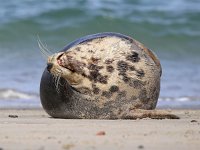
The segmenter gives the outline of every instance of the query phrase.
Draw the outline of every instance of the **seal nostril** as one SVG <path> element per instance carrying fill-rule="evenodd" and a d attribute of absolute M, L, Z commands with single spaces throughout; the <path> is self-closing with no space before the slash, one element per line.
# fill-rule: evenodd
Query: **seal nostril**
<path fill-rule="evenodd" d="M 48 63 L 47 66 L 47 70 L 50 71 L 53 66 L 53 64 L 52 63 Z"/>

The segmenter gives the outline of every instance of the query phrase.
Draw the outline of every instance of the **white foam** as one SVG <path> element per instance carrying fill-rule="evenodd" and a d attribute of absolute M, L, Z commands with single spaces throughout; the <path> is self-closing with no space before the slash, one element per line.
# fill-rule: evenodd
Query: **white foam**
<path fill-rule="evenodd" d="M 160 97 L 158 101 L 162 101 L 169 102 L 174 101 L 179 102 L 183 102 L 196 101 L 200 101 L 200 97 L 191 97 L 187 96 L 189 97 L 185 96 L 186 97 L 182 96 L 184 97 Z"/>
<path fill-rule="evenodd" d="M 0 89 L 0 99 L 6 100 L 7 98 L 8 100 L 15 99 L 34 99 L 38 96 L 37 95 L 26 93 L 18 91 L 11 89 Z"/>

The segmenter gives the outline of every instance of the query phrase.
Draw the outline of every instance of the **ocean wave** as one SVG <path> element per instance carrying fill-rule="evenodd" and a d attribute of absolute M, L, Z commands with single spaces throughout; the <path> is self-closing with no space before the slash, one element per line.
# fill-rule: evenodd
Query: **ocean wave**
<path fill-rule="evenodd" d="M 39 99 L 39 94 L 36 94 L 18 91 L 13 89 L 0 89 L 0 108 L 41 108 L 41 103 Z M 199 109 L 200 107 L 200 97 L 188 97 L 185 96 L 181 97 L 160 97 L 158 100 L 157 108 L 174 108 L 172 109 L 180 108 L 185 109 L 183 108 L 194 109 Z"/>
<path fill-rule="evenodd" d="M 180 50 L 185 48 L 186 49 L 196 46 L 199 40 L 200 34 L 199 28 L 200 22 L 199 17 L 200 13 L 199 4 L 200 6 L 200 1 L 176 0 L 170 2 L 157 0 L 153 1 L 145 0 L 138 1 L 120 0 L 111 0 L 107 1 L 101 0 L 76 0 L 78 1 L 70 0 L 66 1 L 62 0 L 58 1 L 53 0 L 49 1 L 29 0 L 30 1 L 22 0 L 18 2 L 12 0 L 6 1 L 0 5 L 0 34 L 1 48 L 4 44 L 5 49 L 14 43 L 19 45 L 20 41 L 24 47 L 31 45 L 37 40 L 37 34 L 39 35 L 53 45 L 58 45 L 65 38 L 68 42 L 81 36 L 98 32 L 112 31 L 113 32 L 120 32 L 126 34 L 130 34 L 130 36 L 136 35 L 138 36 L 142 35 L 142 39 L 147 38 L 145 41 L 150 41 L 155 38 L 162 37 L 163 41 L 176 44 L 178 39 L 179 41 L 184 43 L 179 43 Z M 161 48 L 157 49 L 163 49 L 163 44 L 161 43 Z M 184 42 L 190 40 L 191 38 L 192 42 Z M 170 40 L 176 38 L 176 40 Z"/>
<path fill-rule="evenodd" d="M 66 2 L 62 1 L 57 1 L 56 4 L 52 1 L 45 1 L 45 2 L 34 0 L 28 0 L 30 1 L 23 0 L 19 2 L 18 2 L 14 0 L 9 0 L 11 1 L 6 1 L 0 5 L 0 15 L 1 23 L 5 23 L 12 22 L 16 20 L 24 19 L 37 16 L 43 13 L 48 12 L 55 10 L 57 10 L 65 7 L 66 5 L 62 4 Z M 30 8 L 31 6 L 31 10 Z"/>
<path fill-rule="evenodd" d="M 108 1 L 96 0 L 95 1 L 91 0 L 76 0 L 78 1 L 70 0 L 66 1 L 62 0 L 58 1 L 48 1 L 30 0 L 28 1 L 24 0 L 20 1 L 20 3 L 13 0 L 4 2 L 0 6 L 0 15 L 1 23 L 12 22 L 16 20 L 32 19 L 43 16 L 51 18 L 60 19 L 60 17 L 65 16 L 64 19 L 68 20 L 69 15 L 76 20 L 76 11 L 82 11 L 82 17 L 87 18 L 93 16 L 101 16 L 113 18 L 122 18 L 131 19 L 135 21 L 149 21 L 153 23 L 164 23 L 168 24 L 174 22 L 183 23 L 187 23 L 188 19 L 192 18 L 192 14 L 197 17 L 200 12 L 199 6 L 200 2 L 198 1 L 179 0 L 175 0 L 171 2 L 157 0 L 153 1 L 146 0 L 136 1 L 112 0 Z M 69 11 L 63 11 L 67 9 Z"/>
<path fill-rule="evenodd" d="M 168 109 L 199 109 L 200 107 L 200 97 L 176 97 L 178 98 L 172 97 L 160 97 L 158 101 L 157 108 Z"/>
<path fill-rule="evenodd" d="M 162 101 L 169 102 L 173 101 L 180 102 L 186 102 L 195 101 L 199 101 L 200 103 L 200 97 L 194 97 L 190 96 L 192 97 L 187 96 L 183 97 L 185 96 L 181 97 L 160 97 L 158 101 Z"/>
<path fill-rule="evenodd" d="M 4 100 L 21 99 L 26 99 L 24 100 L 33 99 L 37 99 L 39 98 L 39 94 L 35 94 L 31 93 L 23 92 L 12 89 L 0 89 L 0 100 Z M 158 101 L 163 101 L 168 102 L 172 101 L 181 102 L 198 101 L 200 101 L 200 97 L 186 96 L 182 96 L 184 97 L 159 97 Z"/>
<path fill-rule="evenodd" d="M 38 98 L 38 95 L 36 94 L 27 93 L 18 91 L 13 89 L 0 89 L 0 100 L 10 100 L 17 99 L 15 100 L 20 99 L 28 100 L 30 99 L 34 99 Z"/>

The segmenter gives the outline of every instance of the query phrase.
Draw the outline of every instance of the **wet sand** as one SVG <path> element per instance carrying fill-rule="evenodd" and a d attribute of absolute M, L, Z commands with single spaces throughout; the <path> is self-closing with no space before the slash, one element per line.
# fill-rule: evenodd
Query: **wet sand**
<path fill-rule="evenodd" d="M 27 150 L 53 150 L 57 149 L 70 150 L 75 150 L 82 149 L 93 150 L 112 149 L 116 150 L 129 149 L 143 149 L 154 150 L 158 149 L 167 150 L 175 150 L 179 149 L 186 150 L 195 150 L 200 149 L 200 110 L 172 110 L 172 113 L 180 116 L 180 119 L 168 120 L 170 119 L 158 120 L 149 119 L 133 120 L 85 120 L 63 119 L 55 119 L 51 118 L 41 109 L 33 110 L 5 109 L 0 111 L 0 150 L 10 150 L 14 149 Z"/>

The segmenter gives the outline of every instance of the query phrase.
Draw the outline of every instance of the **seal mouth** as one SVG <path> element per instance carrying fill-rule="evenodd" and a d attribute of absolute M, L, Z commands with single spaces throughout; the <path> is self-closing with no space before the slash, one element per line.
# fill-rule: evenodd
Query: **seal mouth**
<path fill-rule="evenodd" d="M 70 70 L 71 72 L 75 72 L 75 69 L 74 71 L 72 67 L 69 67 L 71 66 L 67 63 L 66 62 L 67 57 L 63 54 L 66 54 L 64 52 L 58 55 L 56 60 L 58 65 L 62 67 L 63 68 Z"/>
<path fill-rule="evenodd" d="M 62 53 L 58 55 L 56 61 L 57 59 L 57 63 L 61 66 L 65 66 L 64 65 L 63 63 L 64 63 L 62 59 L 61 60 L 61 55 L 62 57 L 64 53 Z"/>

